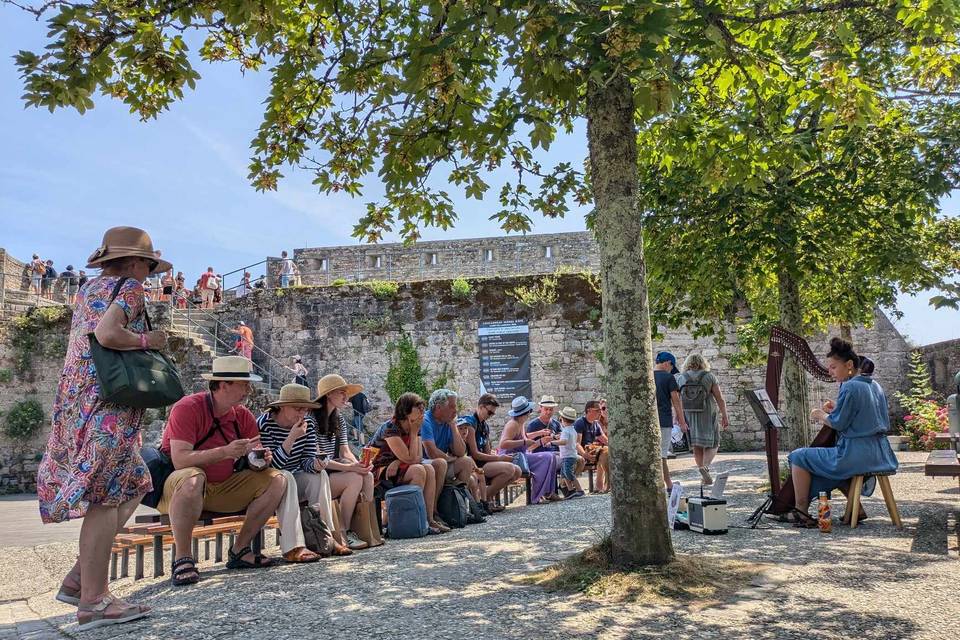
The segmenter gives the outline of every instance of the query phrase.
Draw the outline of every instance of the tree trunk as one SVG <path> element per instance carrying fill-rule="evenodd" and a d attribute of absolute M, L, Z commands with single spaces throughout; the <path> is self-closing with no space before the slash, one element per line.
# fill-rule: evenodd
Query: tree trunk
<path fill-rule="evenodd" d="M 781 383 L 783 388 L 783 409 L 781 413 L 787 427 L 785 441 L 790 449 L 809 446 L 812 439 L 809 416 L 808 388 L 806 374 L 790 351 L 786 352 Z M 798 286 L 792 276 L 783 269 L 778 275 L 779 289 L 779 307 L 781 324 L 788 330 L 798 335 L 803 335 L 803 319 Z"/>
<path fill-rule="evenodd" d="M 846 323 L 842 323 L 840 326 L 840 333 L 842 338 L 848 342 L 853 343 L 852 334 L 852 329 L 850 324 Z"/>
<path fill-rule="evenodd" d="M 592 186 L 595 204 L 594 229 L 600 249 L 604 329 L 605 379 L 610 417 L 610 450 L 613 529 L 611 534 L 613 563 L 624 568 L 669 562 L 674 556 L 671 535 L 667 528 L 663 481 L 659 452 L 659 426 L 656 412 L 652 362 L 652 346 L 642 242 L 642 225 L 637 204 L 637 155 L 633 92 L 628 79 L 617 76 L 606 79 L 604 86 L 592 81 L 588 83 L 586 100 L 587 126 Z"/>

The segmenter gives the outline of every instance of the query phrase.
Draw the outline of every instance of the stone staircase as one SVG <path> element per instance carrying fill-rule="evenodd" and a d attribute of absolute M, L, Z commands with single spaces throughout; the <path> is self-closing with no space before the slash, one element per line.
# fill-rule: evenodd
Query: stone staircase
<path fill-rule="evenodd" d="M 5 316 L 14 316 L 23 314 L 27 312 L 32 308 L 40 306 L 55 306 L 63 303 L 39 297 L 35 294 L 28 291 L 9 289 L 3 290 L 2 303 L 2 307 L 0 307 L 0 315 Z"/>

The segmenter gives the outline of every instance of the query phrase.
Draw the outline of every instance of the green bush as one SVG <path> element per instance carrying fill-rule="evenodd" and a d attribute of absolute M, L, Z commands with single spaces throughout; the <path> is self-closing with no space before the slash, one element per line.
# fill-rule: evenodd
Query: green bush
<path fill-rule="evenodd" d="M 342 278 L 338 278 L 334 280 L 333 280 L 331 284 L 331 286 L 337 287 L 341 287 L 345 286 L 349 283 L 346 279 Z"/>
<path fill-rule="evenodd" d="M 4 423 L 4 432 L 7 437 L 17 440 L 30 440 L 39 432 L 45 419 L 43 409 L 40 403 L 35 398 L 16 402 L 7 412 Z"/>
<path fill-rule="evenodd" d="M 11 382 L 13 378 L 13 371 L 7 368 L 3 368 L 5 369 L 0 369 L 0 384 L 5 384 Z"/>
<path fill-rule="evenodd" d="M 451 291 L 454 298 L 463 300 L 468 299 L 472 296 L 473 290 L 469 281 L 461 276 L 451 281 Z"/>
<path fill-rule="evenodd" d="M 935 434 L 948 431 L 947 408 L 938 403 L 931 385 L 929 370 L 922 357 L 917 351 L 911 354 L 910 371 L 907 375 L 911 386 L 907 393 L 897 392 L 895 396 L 906 412 L 900 432 L 908 437 L 911 449 L 916 451 L 931 450 L 936 446 Z"/>
<path fill-rule="evenodd" d="M 27 313 L 13 318 L 10 342 L 14 350 L 14 365 L 17 372 L 22 374 L 31 368 L 34 356 L 65 355 L 67 343 L 66 333 L 69 329 L 63 321 L 70 316 L 70 310 L 67 306 L 35 307 Z"/>
<path fill-rule="evenodd" d="M 396 341 L 387 344 L 387 350 L 389 365 L 385 386 L 391 400 L 394 404 L 404 392 L 415 392 L 426 400 L 427 396 L 426 377 L 427 371 L 421 365 L 417 349 L 409 335 L 405 334 Z"/>
<path fill-rule="evenodd" d="M 371 291 L 376 298 L 381 299 L 388 299 L 395 298 L 399 291 L 399 285 L 397 282 L 387 281 L 372 280 L 360 283 L 365 287 Z"/>
<path fill-rule="evenodd" d="M 558 298 L 558 293 L 559 277 L 556 275 L 549 275 L 543 277 L 538 283 L 531 286 L 519 286 L 506 292 L 521 304 L 530 308 L 535 308 L 552 304 L 556 302 Z"/>

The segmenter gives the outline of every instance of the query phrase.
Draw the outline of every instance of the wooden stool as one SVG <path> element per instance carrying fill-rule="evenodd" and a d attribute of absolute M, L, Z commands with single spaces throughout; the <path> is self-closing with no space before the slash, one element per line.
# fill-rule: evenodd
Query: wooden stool
<path fill-rule="evenodd" d="M 891 519 L 894 525 L 899 529 L 903 528 L 890 483 L 889 478 L 894 473 L 877 473 L 879 474 L 856 475 L 850 480 L 847 505 L 842 522 L 850 524 L 851 528 L 857 528 L 860 511 L 861 493 L 865 479 L 871 475 L 875 476 Z"/>

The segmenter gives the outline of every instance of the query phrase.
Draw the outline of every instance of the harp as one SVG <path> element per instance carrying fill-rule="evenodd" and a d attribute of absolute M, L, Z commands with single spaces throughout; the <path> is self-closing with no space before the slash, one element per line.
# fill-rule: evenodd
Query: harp
<path fill-rule="evenodd" d="M 804 339 L 778 326 L 774 326 L 771 330 L 765 380 L 765 389 L 774 407 L 779 408 L 779 394 L 785 354 L 789 351 L 797 360 L 802 369 L 818 380 L 829 382 L 833 380 L 824 364 L 820 363 Z M 793 485 L 789 474 L 781 486 L 779 474 L 779 434 L 777 429 L 766 426 L 765 431 L 765 447 L 768 471 L 771 487 L 771 503 L 765 512 L 778 515 L 788 512 L 793 508 L 795 501 Z M 824 426 L 809 446 L 814 447 L 827 447 L 834 446 L 836 442 L 836 433 L 832 428 Z"/>

